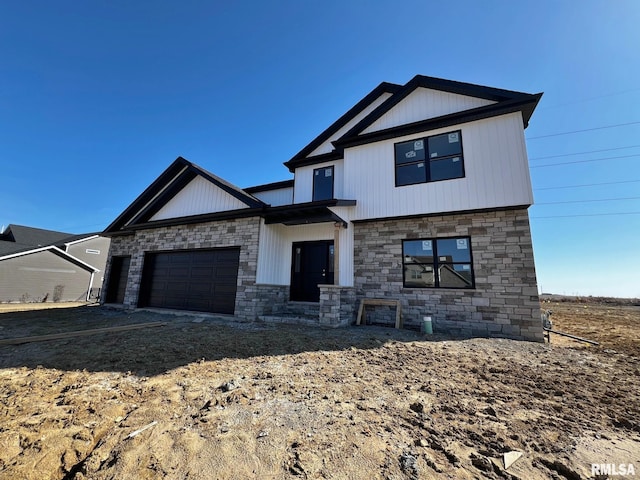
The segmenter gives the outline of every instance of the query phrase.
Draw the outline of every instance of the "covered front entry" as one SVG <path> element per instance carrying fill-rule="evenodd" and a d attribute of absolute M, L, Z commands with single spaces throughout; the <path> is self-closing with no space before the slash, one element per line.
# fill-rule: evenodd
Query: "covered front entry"
<path fill-rule="evenodd" d="M 290 300 L 295 301 L 320 302 L 320 293 L 319 284 L 334 284 L 334 241 L 324 240 L 322 241 L 294 242 L 292 246 L 292 268 L 290 292 Z"/>
<path fill-rule="evenodd" d="M 217 313 L 234 314 L 235 306 L 240 248 L 225 248 L 223 249 L 204 249 L 167 252 L 150 252 L 146 254 L 138 305 L 144 307 L 169 308 Z"/>

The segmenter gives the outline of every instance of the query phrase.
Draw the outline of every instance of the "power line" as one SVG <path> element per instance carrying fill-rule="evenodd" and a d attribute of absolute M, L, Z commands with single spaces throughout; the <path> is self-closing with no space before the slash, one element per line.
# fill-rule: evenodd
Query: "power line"
<path fill-rule="evenodd" d="M 640 180 L 628 180 L 624 181 L 616 181 L 612 182 L 592 183 L 588 184 L 568 185 L 563 186 L 545 187 L 533 189 L 536 191 L 543 190 L 561 189 L 572 188 L 587 187 L 607 185 L 621 184 L 630 183 L 640 183 Z"/>
<path fill-rule="evenodd" d="M 627 90 L 613 93 L 612 93 L 585 98 L 580 100 L 576 100 L 571 102 L 567 102 L 562 104 L 558 104 L 549 106 L 544 105 L 538 108 L 538 110 L 544 110 L 558 108 L 564 106 L 576 104 L 581 103 L 585 103 L 592 100 L 609 97 L 615 96 L 628 93 L 633 92 L 640 90 L 640 88 L 635 88 Z"/>
<path fill-rule="evenodd" d="M 539 139 L 544 138 L 559 136 L 591 131 L 618 127 L 631 125 L 640 124 L 640 121 L 631 122 L 627 123 L 611 125 L 579 130 L 544 135 L 533 137 L 528 137 L 527 140 Z"/>
<path fill-rule="evenodd" d="M 595 153 L 618 150 L 635 148 L 640 147 L 640 145 L 633 145 L 629 146 L 613 148 L 597 150 L 588 151 L 584 152 L 570 153 L 541 157 L 529 158 L 530 161 L 562 157 L 579 155 L 586 154 Z"/>
<path fill-rule="evenodd" d="M 634 200 L 640 199 L 640 197 L 622 197 L 620 198 L 598 199 L 574 200 L 567 201 L 547 202 L 536 202 L 535 205 L 548 205 L 559 204 L 578 203 L 601 202 L 611 201 Z"/>
<path fill-rule="evenodd" d="M 581 214 L 565 215 L 543 216 L 539 216 L 531 217 L 529 218 L 536 219 L 559 218 L 587 217 L 598 216 L 606 216 L 629 215 L 640 215 L 640 212 L 610 212 L 612 213 L 589 214 Z"/>
<path fill-rule="evenodd" d="M 557 166 L 565 165 L 582 163 L 586 163 L 600 161 L 615 159 L 619 159 L 636 157 L 640 156 L 640 154 L 633 154 L 635 155 L 620 156 L 612 157 L 608 157 L 593 159 L 581 160 L 568 162 L 564 162 L 549 164 L 538 165 L 530 166 L 530 168 L 539 168 Z"/>

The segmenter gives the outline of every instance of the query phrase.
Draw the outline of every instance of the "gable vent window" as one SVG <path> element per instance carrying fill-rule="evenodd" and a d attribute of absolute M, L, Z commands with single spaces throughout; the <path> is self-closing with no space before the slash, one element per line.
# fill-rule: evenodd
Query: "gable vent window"
<path fill-rule="evenodd" d="M 460 178 L 464 178 L 464 167 L 461 130 L 395 144 L 395 174 L 396 186 L 400 186 Z"/>
<path fill-rule="evenodd" d="M 84 251 L 88 254 L 92 254 L 99 255 L 101 253 L 100 250 L 94 249 L 87 249 Z"/>
<path fill-rule="evenodd" d="M 469 237 L 427 239 L 413 240 L 404 240 L 402 245 L 403 253 L 403 272 L 404 288 L 454 288 L 471 289 L 475 287 L 471 248 L 471 241 Z"/>

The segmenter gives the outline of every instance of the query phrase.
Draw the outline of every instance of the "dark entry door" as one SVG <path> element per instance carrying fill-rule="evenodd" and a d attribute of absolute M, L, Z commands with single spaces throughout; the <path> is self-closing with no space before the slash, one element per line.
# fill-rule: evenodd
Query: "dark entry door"
<path fill-rule="evenodd" d="M 106 293 L 105 302 L 108 303 L 116 303 L 120 304 L 124 303 L 125 293 L 131 256 L 113 256 L 111 263 L 111 269 L 109 277 L 109 281 Z"/>
<path fill-rule="evenodd" d="M 227 248 L 229 249 L 191 250 L 172 252 L 146 253 L 138 306 L 187 310 L 229 314 L 234 314 L 239 262 L 240 248 Z"/>
<path fill-rule="evenodd" d="M 334 284 L 334 268 L 333 264 L 334 248 L 333 241 L 315 241 L 311 242 L 293 242 L 291 287 L 290 292 L 290 300 L 297 301 L 319 302 L 320 294 L 318 284 Z"/>

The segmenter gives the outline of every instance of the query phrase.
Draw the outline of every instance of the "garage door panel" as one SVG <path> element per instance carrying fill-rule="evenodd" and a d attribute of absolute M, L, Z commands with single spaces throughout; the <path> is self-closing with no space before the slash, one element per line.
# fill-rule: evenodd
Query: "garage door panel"
<path fill-rule="evenodd" d="M 216 275 L 219 276 L 236 277 L 237 275 L 237 266 L 230 265 L 228 266 L 218 266 L 218 268 L 216 268 Z"/>
<path fill-rule="evenodd" d="M 208 295 L 212 294 L 212 286 L 209 284 L 197 283 L 190 285 L 190 293 L 195 296 L 198 295 Z"/>
<path fill-rule="evenodd" d="M 152 307 L 181 309 L 219 313 L 234 313 L 239 261 L 239 248 L 227 249 L 196 250 L 176 252 L 149 252 L 145 258 L 139 305 Z"/>

